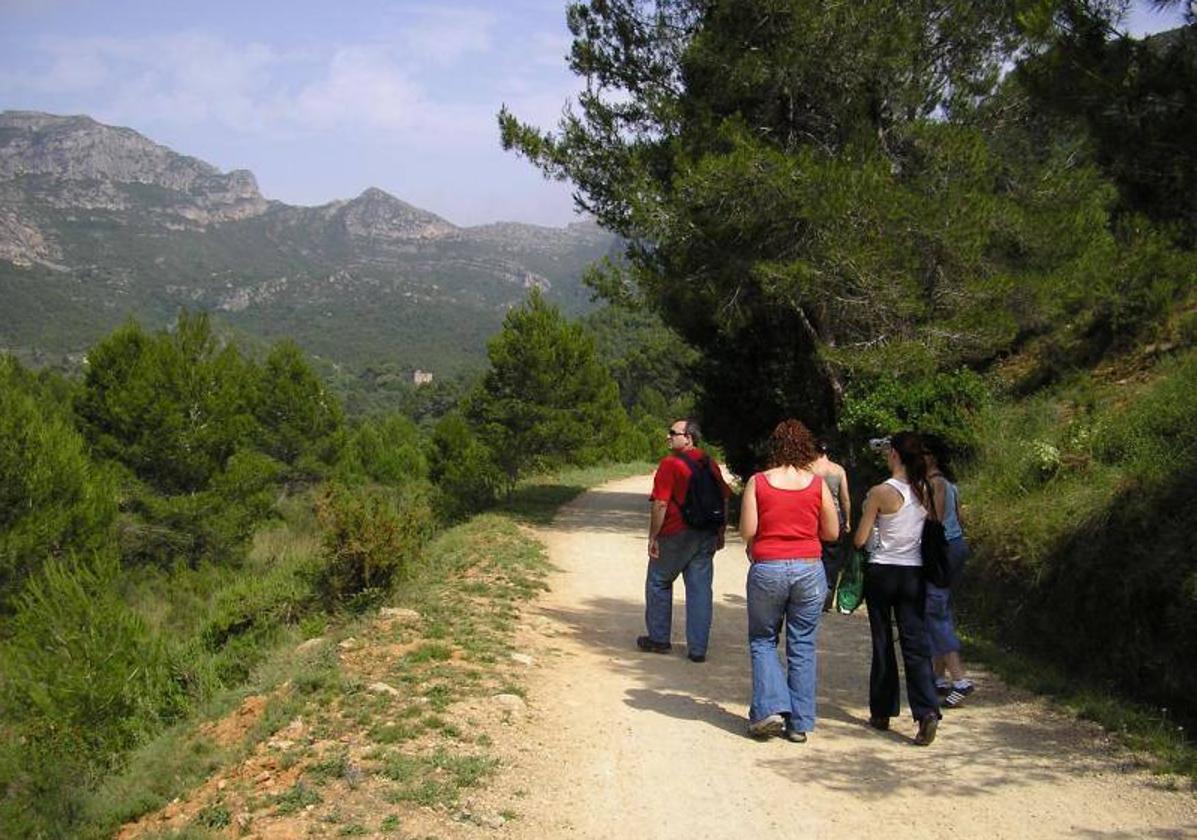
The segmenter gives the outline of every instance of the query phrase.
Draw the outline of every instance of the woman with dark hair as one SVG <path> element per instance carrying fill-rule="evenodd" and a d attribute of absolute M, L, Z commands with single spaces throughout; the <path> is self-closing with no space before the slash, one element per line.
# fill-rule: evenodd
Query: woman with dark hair
<path fill-rule="evenodd" d="M 772 432 L 770 467 L 752 476 L 745 485 L 739 526 L 751 561 L 747 580 L 748 630 L 753 679 L 749 734 L 762 738 L 783 734 L 792 742 L 804 742 L 816 723 L 816 637 L 827 585 L 821 559 L 823 542 L 837 539 L 839 526 L 834 503 L 825 482 L 807 467 L 818 455 L 812 435 L 801 422 L 792 419 L 781 422 Z M 778 654 L 778 638 L 785 625 L 787 671 L 783 673 Z"/>
<path fill-rule="evenodd" d="M 957 708 L 974 690 L 974 684 L 966 677 L 960 654 L 962 645 L 955 632 L 952 605 L 952 591 L 969 554 L 969 548 L 964 538 L 958 492 L 950 462 L 950 450 L 940 436 L 924 435 L 928 476 L 933 492 L 935 516 L 944 526 L 949 562 L 952 574 L 948 587 L 940 587 L 928 581 L 926 599 L 926 621 L 937 692 L 944 697 L 942 705 L 947 708 Z"/>
<path fill-rule="evenodd" d="M 921 546 L 922 530 L 933 495 L 927 476 L 924 446 L 918 434 L 905 431 L 875 443 L 885 455 L 891 478 L 869 489 L 853 541 L 857 548 L 869 547 L 871 554 L 865 573 L 864 590 L 870 625 L 872 648 L 869 697 L 871 727 L 887 731 L 891 717 L 900 714 L 900 690 L 892 627 L 896 619 L 906 677 L 908 701 L 918 728 L 914 743 L 923 747 L 933 742 L 941 715 L 936 694 L 925 619 L 926 588 L 922 569 Z"/>

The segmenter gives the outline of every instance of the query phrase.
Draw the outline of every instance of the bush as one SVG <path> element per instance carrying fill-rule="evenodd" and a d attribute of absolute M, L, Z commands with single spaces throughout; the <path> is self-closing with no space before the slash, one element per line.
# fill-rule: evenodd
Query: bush
<path fill-rule="evenodd" d="M 1181 722 L 1197 724 L 1197 674 L 1190 665 L 1197 657 L 1197 562 L 1191 550 L 1192 513 L 1197 496 L 1197 353 L 1158 369 L 1153 380 L 1133 393 L 1125 386 L 1076 386 L 992 413 L 981 426 L 982 445 L 973 472 L 963 489 L 967 527 L 978 551 L 964 593 L 968 612 L 1002 639 L 1142 701 L 1168 707 Z"/>
<path fill-rule="evenodd" d="M 394 413 L 364 421 L 351 434 L 344 463 L 350 473 L 364 476 L 379 483 L 397 486 L 428 479 L 428 463 L 423 451 L 420 431 L 412 421 L 403 415 Z"/>
<path fill-rule="evenodd" d="M 0 356 L 0 441 L 5 442 L 0 448 L 0 605 L 18 591 L 26 576 L 36 572 L 47 557 L 98 547 L 107 540 L 116 511 L 115 493 L 111 478 L 88 459 L 82 439 L 68 421 L 63 411 L 34 392 L 17 363 L 9 357 Z"/>
<path fill-rule="evenodd" d="M 427 498 L 416 488 L 400 497 L 392 492 L 364 488 L 353 490 L 335 486 L 330 487 L 318 503 L 318 516 L 326 531 L 324 563 L 318 577 L 318 587 L 330 605 L 354 605 L 369 602 L 387 593 L 408 563 L 413 561 L 434 530 L 434 516 Z"/>
<path fill-rule="evenodd" d="M 114 332 L 89 351 L 82 389 L 76 403 L 76 411 L 87 438 L 100 455 L 124 464 L 141 479 L 165 494 L 203 490 L 215 474 L 223 470 L 229 457 L 253 438 L 257 425 L 251 410 L 255 380 L 252 368 L 232 346 L 220 346 L 205 317 L 182 314 L 174 332 L 148 335 L 134 322 Z"/>
<path fill-rule="evenodd" d="M 0 684 L 6 744 L 0 763 L 3 791 L 0 797 L 0 824 L 9 829 L 4 836 L 62 836 L 77 806 L 76 797 L 127 750 L 164 721 L 180 716 L 188 701 L 174 680 L 170 662 L 163 646 L 151 637 L 144 622 L 122 603 L 115 589 L 119 568 L 115 558 L 99 555 L 88 561 L 52 560 L 26 584 L 7 629 L 9 636 L 0 650 L 4 679 Z"/>
<path fill-rule="evenodd" d="M 297 467 L 302 472 L 321 473 L 336 461 L 344 444 L 344 415 L 339 401 L 316 375 L 297 345 L 291 341 L 283 341 L 273 346 L 258 375 L 253 402 L 254 414 L 258 424 L 257 439 L 259 448 L 280 462 Z"/>
<path fill-rule="evenodd" d="M 990 400 L 989 390 L 982 378 L 973 371 L 963 368 L 954 372 L 905 377 L 887 376 L 872 377 L 853 383 L 845 397 L 838 428 L 849 438 L 861 443 L 869 437 L 910 429 L 938 435 L 959 455 L 967 456 L 975 450 L 977 443 L 973 429 L 973 416 Z"/>
<path fill-rule="evenodd" d="M 429 458 L 429 476 L 437 488 L 436 510 L 445 521 L 454 521 L 492 506 L 500 487 L 505 486 L 505 478 L 488 447 L 475 434 L 469 422 L 458 413 L 448 415 L 437 424 L 432 435 Z"/>
<path fill-rule="evenodd" d="M 125 561 L 132 564 L 146 563 L 166 567 L 181 561 L 193 567 L 205 560 L 220 563 L 236 563 L 242 559 L 249 539 L 256 526 L 272 514 L 277 480 L 282 469 L 280 464 L 267 456 L 253 451 L 241 451 L 231 456 L 222 471 L 214 474 L 207 489 L 189 494 L 160 495 L 134 481 L 125 507 L 130 515 L 121 523 L 119 544 Z"/>

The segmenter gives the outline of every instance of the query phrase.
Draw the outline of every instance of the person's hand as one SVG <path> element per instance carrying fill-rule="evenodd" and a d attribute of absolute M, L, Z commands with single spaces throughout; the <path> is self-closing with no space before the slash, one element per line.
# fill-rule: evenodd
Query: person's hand
<path fill-rule="evenodd" d="M 650 537 L 648 544 L 648 557 L 651 559 L 657 559 L 660 553 L 658 541 L 656 537 Z"/>

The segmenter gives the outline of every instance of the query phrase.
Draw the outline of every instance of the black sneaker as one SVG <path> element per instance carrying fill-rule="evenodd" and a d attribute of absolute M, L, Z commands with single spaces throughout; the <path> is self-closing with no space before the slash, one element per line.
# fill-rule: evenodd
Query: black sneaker
<path fill-rule="evenodd" d="M 914 738 L 914 744 L 918 746 L 926 746 L 930 744 L 934 741 L 938 724 L 938 718 L 934 713 L 923 718 L 919 723 L 917 734 Z"/>
<path fill-rule="evenodd" d="M 643 651 L 662 654 L 670 651 L 672 647 L 671 642 L 661 642 L 655 641 L 645 634 L 636 638 L 636 643 L 638 648 Z"/>
<path fill-rule="evenodd" d="M 691 662 L 696 663 L 704 663 L 706 660 L 706 656 L 703 654 L 688 654 L 688 658 Z"/>
<path fill-rule="evenodd" d="M 869 726 L 879 731 L 887 731 L 890 725 L 890 721 L 889 717 L 885 717 L 871 716 L 868 722 Z"/>

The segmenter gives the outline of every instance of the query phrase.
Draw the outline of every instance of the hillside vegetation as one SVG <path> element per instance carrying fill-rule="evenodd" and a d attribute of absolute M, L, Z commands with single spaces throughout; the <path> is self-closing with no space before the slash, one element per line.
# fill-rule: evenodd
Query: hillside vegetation
<path fill-rule="evenodd" d="M 130 756 L 168 731 L 192 732 L 196 716 L 228 703 L 244 686 L 262 681 L 271 661 L 288 662 L 287 649 L 394 597 L 413 599 L 441 570 L 459 566 L 447 529 L 503 501 L 514 514 L 544 517 L 581 486 L 522 487 L 531 476 L 610 461 L 648 460 L 661 446 L 661 430 L 684 403 L 630 397 L 626 408 L 613 377 L 598 361 L 592 334 L 534 293 L 509 315 L 491 344 L 488 373 L 455 402 L 420 422 L 400 412 L 349 421 L 340 402 L 294 343 L 283 341 L 256 357 L 215 334 L 206 316 L 182 313 L 170 331 L 149 332 L 133 321 L 114 331 L 90 349 L 81 379 L 32 372 L 0 355 L 0 433 L 8 443 L 0 456 L 0 831 L 6 837 L 100 836 L 159 805 L 213 762 L 206 739 L 185 757 L 161 747 L 133 762 L 136 782 L 101 782 L 130 768 Z M 434 582 L 440 593 L 420 610 L 430 620 L 428 657 L 440 662 L 446 632 L 468 649 L 467 659 L 491 664 L 515 613 L 499 604 L 498 624 L 484 633 L 467 610 L 452 621 L 465 622 L 459 632 L 437 623 L 462 593 L 452 594 L 455 578 Z M 298 694 L 280 708 L 343 693 L 331 661 L 309 663 L 291 680 Z M 623 337 L 611 358 L 636 354 L 640 339 L 634 329 L 616 329 Z M 137 763 L 175 762 L 161 784 Z M 474 546 L 463 569 L 501 561 Z M 498 550 L 493 527 L 475 540 Z M 533 550 L 513 533 L 523 564 Z"/>

